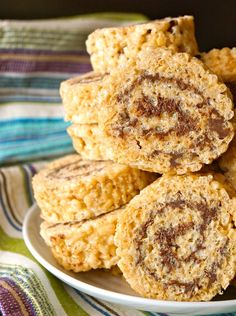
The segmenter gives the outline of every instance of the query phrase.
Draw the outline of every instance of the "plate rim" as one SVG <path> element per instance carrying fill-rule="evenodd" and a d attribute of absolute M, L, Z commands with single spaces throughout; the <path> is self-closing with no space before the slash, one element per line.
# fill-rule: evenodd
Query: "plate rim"
<path fill-rule="evenodd" d="M 220 301 L 198 302 L 163 301 L 124 294 L 100 288 L 95 286 L 76 279 L 64 272 L 60 270 L 54 266 L 41 256 L 32 244 L 30 240 L 28 229 L 31 217 L 36 216 L 35 213 L 39 212 L 39 206 L 35 203 L 28 210 L 23 222 L 23 226 L 22 230 L 23 236 L 24 241 L 27 247 L 30 252 L 34 257 L 44 268 L 50 272 L 55 276 L 64 282 L 77 289 L 83 292 L 92 296 L 96 293 L 96 297 L 100 296 L 99 297 L 103 299 L 111 302 L 118 301 L 122 304 L 126 304 L 130 306 L 130 302 L 140 307 L 145 305 L 153 307 L 184 308 L 182 309 L 205 309 L 209 310 L 224 306 L 225 307 L 236 306 L 236 299 Z"/>

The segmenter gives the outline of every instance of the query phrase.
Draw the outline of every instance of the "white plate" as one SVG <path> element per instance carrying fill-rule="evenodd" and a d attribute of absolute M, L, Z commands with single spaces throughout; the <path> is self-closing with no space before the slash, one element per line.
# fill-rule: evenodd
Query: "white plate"
<path fill-rule="evenodd" d="M 39 227 L 41 222 L 40 215 L 40 210 L 35 204 L 28 212 L 23 225 L 23 234 L 26 245 L 32 254 L 47 270 L 66 283 L 75 288 L 95 297 L 114 303 L 128 306 L 129 307 L 147 311 L 179 315 L 202 315 L 224 313 L 236 312 L 236 288 L 231 287 L 221 296 L 217 296 L 215 300 L 210 302 L 184 302 L 162 301 L 139 297 L 129 286 L 123 279 L 112 275 L 108 272 L 98 270 L 82 273 L 77 273 L 68 272 L 58 265 L 53 257 L 49 248 L 45 246 L 45 244 L 39 233 Z"/>

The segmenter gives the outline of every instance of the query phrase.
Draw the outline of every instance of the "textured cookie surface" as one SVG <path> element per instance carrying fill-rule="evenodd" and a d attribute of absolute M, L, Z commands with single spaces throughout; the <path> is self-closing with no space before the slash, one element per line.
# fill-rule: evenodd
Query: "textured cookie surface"
<path fill-rule="evenodd" d="M 67 80 L 61 83 L 60 92 L 65 110 L 65 119 L 77 123 L 85 124 L 88 123 L 98 123 L 97 115 L 98 109 L 96 101 L 102 84 L 103 79 L 105 75 L 103 75 L 93 72 L 89 72 L 89 73 Z"/>
<path fill-rule="evenodd" d="M 227 288 L 235 273 L 236 263 L 236 233 L 233 223 L 233 219 L 236 209 L 235 199 L 227 189 L 224 183 L 210 175 L 189 174 L 191 175 L 171 176 L 165 175 L 146 188 L 132 200 L 118 218 L 117 231 L 115 237 L 119 259 L 118 265 L 132 288 L 143 296 L 157 299 L 183 301 L 206 301 L 211 299 L 218 293 Z"/>
<path fill-rule="evenodd" d="M 236 84 L 236 48 L 232 48 L 232 49 L 226 47 L 222 49 L 213 49 L 206 53 L 202 53 L 202 60 L 213 72 L 222 77 L 223 82 L 235 82 Z"/>
<path fill-rule="evenodd" d="M 197 53 L 198 50 L 194 32 L 194 22 L 192 16 L 182 16 L 184 17 L 172 18 L 167 18 L 150 22 L 149 23 L 129 26 L 116 28 L 109 28 L 99 29 L 90 34 L 86 43 L 88 52 L 91 56 L 91 62 L 95 71 L 102 72 L 100 73 L 108 72 L 119 66 L 123 66 L 129 62 L 135 62 L 137 53 L 146 49 L 146 47 L 151 46 L 155 48 L 162 47 L 167 47 L 176 51 L 183 52 L 187 52 L 193 55 Z"/>
<path fill-rule="evenodd" d="M 112 212 L 101 215 L 94 219 L 77 222 L 70 222 L 54 224 L 53 225 L 46 222 L 41 223 L 41 235 L 47 244 L 51 249 L 54 256 L 60 265 L 62 265 L 67 270 L 73 270 L 74 272 L 87 271 L 91 269 L 106 268 L 108 269 L 117 263 L 116 248 L 114 244 L 114 237 L 117 221 L 117 217 L 120 211 L 120 209 Z"/>
<path fill-rule="evenodd" d="M 44 220 L 53 223 L 87 219 L 95 217 L 100 214 L 105 213 L 120 207 L 125 204 L 156 178 L 157 176 L 125 165 L 121 165 L 108 161 L 94 161 L 84 160 L 78 155 L 70 155 L 63 158 L 56 160 L 48 165 L 45 169 L 39 172 L 33 179 L 33 187 L 36 200 L 42 212 L 41 214 Z"/>
<path fill-rule="evenodd" d="M 228 146 L 234 135 L 233 127 L 230 121 L 233 116 L 231 95 L 225 84 L 221 83 L 216 75 L 211 73 L 201 61 L 184 53 L 174 53 L 165 49 L 150 50 L 140 53 L 137 57 L 137 66 L 121 70 L 113 71 L 104 83 L 103 103 L 105 107 L 101 106 L 99 124 L 108 147 L 112 153 L 112 159 L 117 162 L 130 164 L 141 169 L 161 173 L 171 172 L 181 174 L 191 171 L 198 171 L 203 164 L 209 164 L 227 150 Z"/>
<path fill-rule="evenodd" d="M 220 168 L 224 175 L 235 190 L 236 190 L 236 138 L 234 135 L 234 137 L 230 144 L 228 149 L 217 161 Z M 236 115 L 234 115 L 232 122 L 235 130 L 236 128 Z M 236 110 L 233 111 L 236 113 Z"/>
<path fill-rule="evenodd" d="M 74 149 L 85 159 L 98 160 L 108 160 L 112 159 L 109 148 L 103 140 L 101 130 L 98 126 L 98 124 L 72 124 L 67 130 L 73 142 Z"/>

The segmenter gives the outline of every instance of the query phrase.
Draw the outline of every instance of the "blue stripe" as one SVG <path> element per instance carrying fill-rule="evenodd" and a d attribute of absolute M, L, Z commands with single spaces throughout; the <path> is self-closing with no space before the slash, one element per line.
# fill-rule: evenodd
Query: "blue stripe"
<path fill-rule="evenodd" d="M 63 118 L 61 117 L 51 118 L 52 117 L 48 118 L 27 118 L 9 119 L 5 119 L 1 120 L 0 118 L 0 124 L 3 125 L 10 125 L 14 123 L 42 123 L 42 122 L 46 123 L 63 122 L 65 123 Z"/>
<path fill-rule="evenodd" d="M 18 166 L 20 167 L 25 175 L 26 179 L 26 195 L 29 199 L 29 202 L 31 206 L 34 202 L 34 196 L 32 187 L 31 182 L 32 182 L 31 180 L 35 173 L 33 172 L 29 166 L 30 165 L 22 165 Z"/>
<path fill-rule="evenodd" d="M 97 306 L 88 299 L 87 296 L 85 296 L 80 292 L 77 290 L 75 290 L 76 292 L 82 299 L 96 310 L 102 314 L 103 315 L 107 316 L 111 316 L 111 314 L 103 310 L 99 307 Z"/>
<path fill-rule="evenodd" d="M 22 229 L 15 225 L 15 224 L 11 219 L 9 216 L 9 215 L 4 204 L 2 196 L 2 186 L 1 184 L 0 200 L 0 206 L 2 207 L 3 213 L 4 213 L 6 218 L 12 227 L 14 227 L 16 230 L 21 232 L 22 230 Z"/>

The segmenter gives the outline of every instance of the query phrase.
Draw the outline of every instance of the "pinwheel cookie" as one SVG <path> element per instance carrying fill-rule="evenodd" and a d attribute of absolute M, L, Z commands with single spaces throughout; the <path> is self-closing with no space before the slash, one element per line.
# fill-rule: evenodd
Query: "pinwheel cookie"
<path fill-rule="evenodd" d="M 213 49 L 208 52 L 201 55 L 202 57 L 202 61 L 215 73 L 220 76 L 225 83 L 226 83 L 230 90 L 233 96 L 234 104 L 236 104 L 236 48 L 232 48 L 232 49 L 226 47 L 222 49 Z"/>
<path fill-rule="evenodd" d="M 93 72 L 89 72 L 89 73 L 79 76 L 72 78 L 61 83 L 60 92 L 65 110 L 65 119 L 73 121 L 75 123 L 79 123 L 83 124 L 88 123 L 97 123 L 98 121 L 97 117 L 98 113 L 97 101 L 99 92 L 101 90 L 103 78 L 107 75 L 103 75 Z"/>
<path fill-rule="evenodd" d="M 91 55 L 91 62 L 95 71 L 102 73 L 111 71 L 119 66 L 125 65 L 128 63 L 135 63 L 137 53 L 143 50 L 150 46 L 154 48 L 163 47 L 167 47 L 176 51 L 183 52 L 187 52 L 193 55 L 197 53 L 198 49 L 194 32 L 194 22 L 192 16 L 181 16 L 183 17 L 171 18 L 167 18 L 153 21 L 148 23 L 115 28 L 109 28 L 99 29 L 90 34 L 86 43 L 88 53 Z"/>
<path fill-rule="evenodd" d="M 67 270 L 73 270 L 74 272 L 87 271 L 91 269 L 105 268 L 109 268 L 117 263 L 116 247 L 114 244 L 114 237 L 117 221 L 117 217 L 120 211 L 121 210 L 117 210 L 98 216 L 96 218 L 79 222 L 75 221 L 55 224 L 50 224 L 44 221 L 41 225 L 41 235 L 47 244 L 51 249 L 54 256 L 60 265 L 62 265 Z"/>
<path fill-rule="evenodd" d="M 221 76 L 223 81 L 226 82 L 235 82 L 236 84 L 236 48 L 232 48 L 224 47 L 226 48 L 218 49 L 213 49 L 206 53 L 203 53 L 201 56 L 202 61 L 215 73 L 220 76 Z"/>
<path fill-rule="evenodd" d="M 44 220 L 54 223 L 59 222 L 64 222 L 92 218 L 120 207 L 131 200 L 142 189 L 156 179 L 156 175 L 132 168 L 128 166 L 114 163 L 110 161 L 95 161 L 83 160 L 80 156 L 75 154 L 56 160 L 48 165 L 45 169 L 39 172 L 33 179 L 33 187 L 36 200 L 41 210 L 41 215 Z"/>
<path fill-rule="evenodd" d="M 199 170 L 203 164 L 209 164 L 227 150 L 228 146 L 234 135 L 233 127 L 230 121 L 233 116 L 233 105 L 230 93 L 225 84 L 219 81 L 218 77 L 209 71 L 207 67 L 199 60 L 185 53 L 174 53 L 166 49 L 148 50 L 137 55 L 137 63 L 135 67 L 119 70 L 114 70 L 104 82 L 104 90 L 99 120 L 99 125 L 104 141 L 111 152 L 112 159 L 120 163 L 126 163 L 144 170 L 162 173 L 170 172 L 180 174 Z"/>
<path fill-rule="evenodd" d="M 209 300 L 226 288 L 235 275 L 236 263 L 236 234 L 233 222 L 233 216 L 236 211 L 236 202 L 231 192 L 221 179 L 212 175 L 188 174 L 190 175 L 174 176 L 165 175 L 146 188 L 130 202 L 123 212 L 119 216 L 115 238 L 119 260 L 118 264 L 124 276 L 133 289 L 143 296 L 156 299 L 182 301 L 205 301 Z"/>

